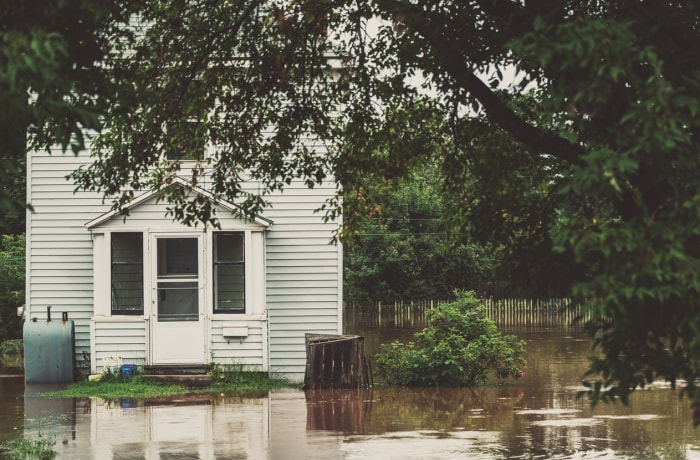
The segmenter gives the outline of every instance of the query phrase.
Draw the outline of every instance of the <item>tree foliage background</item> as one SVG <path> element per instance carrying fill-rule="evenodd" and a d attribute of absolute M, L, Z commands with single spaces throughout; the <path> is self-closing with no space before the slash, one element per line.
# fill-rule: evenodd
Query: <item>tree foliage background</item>
<path fill-rule="evenodd" d="M 405 175 L 429 151 L 440 152 L 455 233 L 466 240 L 497 240 L 514 260 L 512 276 L 534 281 L 540 291 L 565 290 L 584 303 L 591 317 L 586 326 L 601 356 L 591 364 L 593 398 L 627 397 L 632 390 L 657 378 L 687 382 L 685 393 L 700 402 L 695 382 L 700 376 L 700 253 L 700 169 L 696 138 L 700 122 L 699 5 L 695 2 L 624 0 L 467 0 L 379 0 L 363 2 L 344 0 L 239 1 L 211 0 L 156 0 L 148 2 L 77 3 L 82 11 L 39 10 L 35 18 L 60 17 L 69 22 L 55 34 L 9 28 L 16 36 L 3 32 L 3 62 L 18 66 L 38 98 L 17 113 L 37 116 L 28 120 L 31 146 L 80 143 L 80 128 L 104 128 L 95 143 L 93 164 L 72 175 L 82 189 L 100 191 L 120 209 L 141 189 L 161 189 L 172 204 L 172 214 L 188 223 L 217 221 L 207 201 L 192 201 L 172 183 L 172 176 L 185 173 L 193 184 L 205 184 L 220 198 L 239 202 L 249 214 L 266 207 L 265 196 L 299 177 L 311 186 L 325 180 L 336 180 L 339 195 L 324 206 L 328 218 L 338 217 L 340 196 L 346 197 L 341 238 L 351 242 L 376 205 L 358 186 L 369 173 L 389 180 Z M 214 154 L 184 172 L 181 163 L 162 161 L 164 153 L 183 148 L 183 137 L 212 141 Z M 112 45 L 90 55 L 92 40 L 135 30 L 128 52 Z M 243 193 L 240 180 L 253 176 L 265 184 L 256 195 Z M 87 10 L 108 21 L 69 23 Z M 123 13 L 137 12 L 145 28 L 122 27 L 129 22 Z M 31 62 L 48 62 L 34 68 L 12 54 L 18 45 Z M 80 118 L 80 108 L 86 105 L 104 117 Z M 27 85 L 18 93 L 9 86 L 12 102 L 24 101 Z M 66 38 L 80 28 L 89 35 L 73 41 Z M 507 69 L 515 72 L 515 78 L 503 78 Z M 435 116 L 448 122 L 436 128 Z M 33 25 L 33 16 L 18 16 Z M 12 26 L 12 14 L 2 20 Z"/>
<path fill-rule="evenodd" d="M 3 235 L 0 244 L 0 342 L 9 339 L 21 338 L 22 332 L 22 319 L 16 315 L 17 308 L 24 304 L 25 284 L 25 235 Z"/>
<path fill-rule="evenodd" d="M 7 0 L 0 2 L 0 103 L 4 109 L 0 113 L 0 184 L 0 213 L 24 217 L 26 197 L 11 187 L 25 172 L 24 166 L 27 150 L 42 149 L 57 145 L 64 150 L 79 151 L 85 147 L 85 130 L 99 130 L 102 124 L 102 117 L 118 98 L 118 86 L 107 69 L 107 60 L 128 47 L 134 34 L 124 26 L 133 10 L 128 0 L 115 2 L 99 0 L 54 1 L 30 0 L 18 2 Z M 1 223 L 4 230 L 16 233 L 18 228 L 9 228 L 4 218 Z"/>
<path fill-rule="evenodd" d="M 435 299 L 447 300 L 453 298 L 455 290 L 485 290 L 499 274 L 497 253 L 490 247 L 462 242 L 458 244 L 452 241 L 453 236 L 445 216 L 446 209 L 441 192 L 442 175 L 439 166 L 428 161 L 422 167 L 418 167 L 396 183 L 388 183 L 368 177 L 362 185 L 369 201 L 377 204 L 352 242 L 344 248 L 344 298 L 352 302 L 387 302 Z"/>

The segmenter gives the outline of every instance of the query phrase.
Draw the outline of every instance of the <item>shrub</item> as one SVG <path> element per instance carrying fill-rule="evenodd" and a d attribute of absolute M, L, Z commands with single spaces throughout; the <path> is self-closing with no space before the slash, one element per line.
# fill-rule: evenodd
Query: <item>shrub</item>
<path fill-rule="evenodd" d="M 525 364 L 524 353 L 525 343 L 514 336 L 502 336 L 494 322 L 485 315 L 485 308 L 475 296 L 474 292 L 459 292 L 454 302 L 443 304 L 427 312 L 427 327 L 414 335 L 416 341 L 405 344 L 397 341 L 381 346 L 377 359 L 377 371 L 380 378 L 387 384 L 412 385 L 473 386 L 486 382 L 490 371 L 494 371 L 498 378 L 518 378 L 522 376 L 522 368 Z"/>
<path fill-rule="evenodd" d="M 56 441 L 43 437 L 40 435 L 39 437 L 27 438 L 19 438 L 6 441 L 0 445 L 0 458 L 38 460 L 53 460 L 56 456 L 56 452 L 52 449 Z"/>
<path fill-rule="evenodd" d="M 25 302 L 25 235 L 0 235 L 0 341 L 8 339 L 18 339 L 22 337 L 22 319 L 17 316 L 17 309 Z"/>
<path fill-rule="evenodd" d="M 11 354 L 19 354 L 23 353 L 23 341 L 20 339 L 11 339 L 0 342 L 0 355 Z"/>

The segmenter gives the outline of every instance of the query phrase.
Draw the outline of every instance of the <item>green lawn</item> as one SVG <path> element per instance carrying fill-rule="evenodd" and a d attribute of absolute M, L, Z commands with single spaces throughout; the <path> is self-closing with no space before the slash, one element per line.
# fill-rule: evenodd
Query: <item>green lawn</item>
<path fill-rule="evenodd" d="M 85 380 L 70 384 L 65 390 L 45 393 L 47 397 L 98 397 L 106 399 L 132 398 L 139 399 L 145 399 L 190 394 L 222 393 L 246 396 L 254 396 L 264 394 L 270 389 L 281 388 L 296 388 L 298 384 L 282 379 L 269 377 L 266 373 L 256 372 L 213 372 L 212 377 L 212 384 L 202 388 L 191 388 L 174 384 L 167 384 L 149 380 L 148 376 L 138 374 L 130 379 L 125 379 L 120 376 L 109 374 L 98 381 Z"/>

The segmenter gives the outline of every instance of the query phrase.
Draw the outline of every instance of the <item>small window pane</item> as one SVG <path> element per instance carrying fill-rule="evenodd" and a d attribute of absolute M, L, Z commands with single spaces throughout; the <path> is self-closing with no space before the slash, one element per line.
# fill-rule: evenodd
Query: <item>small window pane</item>
<path fill-rule="evenodd" d="M 244 259 L 244 253 L 243 246 L 244 244 L 243 233 L 221 233 L 215 235 L 215 244 L 217 249 L 215 257 L 215 262 L 237 262 L 242 263 Z"/>
<path fill-rule="evenodd" d="M 158 240 L 158 252 L 157 273 L 159 278 L 169 277 L 174 278 L 196 278 L 198 274 L 198 240 L 195 238 L 162 238 Z"/>
<path fill-rule="evenodd" d="M 143 314 L 143 237 L 141 233 L 112 233 L 111 238 L 111 279 L 112 315 L 136 315 Z"/>
<path fill-rule="evenodd" d="M 187 121 L 180 124 L 180 129 L 179 136 L 172 148 L 168 149 L 166 156 L 167 160 L 191 161 L 203 159 L 206 147 L 206 138 L 203 131 L 203 124 L 197 121 Z"/>
<path fill-rule="evenodd" d="M 213 271 L 214 277 L 214 313 L 245 313 L 245 287 L 244 232 L 232 232 L 228 233 L 220 232 L 213 235 L 214 257 Z"/>
<path fill-rule="evenodd" d="M 141 263 L 143 254 L 142 251 L 142 233 L 112 233 L 112 263 Z"/>
<path fill-rule="evenodd" d="M 198 282 L 158 282 L 158 321 L 197 321 L 199 308 L 198 293 Z"/>
<path fill-rule="evenodd" d="M 245 290 L 244 281 L 244 268 L 242 264 L 235 265 L 223 264 L 214 266 L 214 273 L 216 281 L 216 310 L 222 312 L 244 312 L 244 294 Z"/>

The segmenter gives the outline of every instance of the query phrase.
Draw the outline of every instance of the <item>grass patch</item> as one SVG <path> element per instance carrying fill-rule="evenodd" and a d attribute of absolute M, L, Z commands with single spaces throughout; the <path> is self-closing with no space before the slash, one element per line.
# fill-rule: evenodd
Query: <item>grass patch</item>
<path fill-rule="evenodd" d="M 271 378 L 266 372 L 255 372 L 239 371 L 235 372 L 225 371 L 219 373 L 212 371 L 212 382 L 210 386 L 201 390 L 203 392 L 233 394 L 243 396 L 258 396 L 263 395 L 268 391 L 272 389 L 285 388 L 297 388 L 298 384 L 279 378 Z"/>
<path fill-rule="evenodd" d="M 0 458 L 5 459 L 51 460 L 55 458 L 57 454 L 53 449 L 55 442 L 54 440 L 39 436 L 34 438 L 19 438 L 10 440 L 0 444 Z"/>
<path fill-rule="evenodd" d="M 210 372 L 212 383 L 208 386 L 201 388 L 187 388 L 180 385 L 157 382 L 149 379 L 147 375 L 138 373 L 130 379 L 126 379 L 117 374 L 108 372 L 98 381 L 92 381 L 86 380 L 73 383 L 63 390 L 45 393 L 46 397 L 71 397 L 75 398 L 96 397 L 107 399 L 119 399 L 123 398 L 146 399 L 191 394 L 223 394 L 253 397 L 262 396 L 272 389 L 283 388 L 294 388 L 299 385 L 284 379 L 270 377 L 264 372 L 251 372 L 230 368 L 226 369 L 216 366 Z"/>
<path fill-rule="evenodd" d="M 21 354 L 23 351 L 23 341 L 20 339 L 11 339 L 0 342 L 0 355 L 11 354 Z"/>
<path fill-rule="evenodd" d="M 92 381 L 84 380 L 70 384 L 66 389 L 53 392 L 45 393 L 46 396 L 53 397 L 71 397 L 75 398 L 98 397 L 105 399 L 112 399 L 129 398 L 144 399 L 178 395 L 190 392 L 185 388 L 180 386 L 169 384 L 164 384 L 150 381 L 142 376 L 138 375 L 129 380 L 119 379 L 99 381 Z"/>

